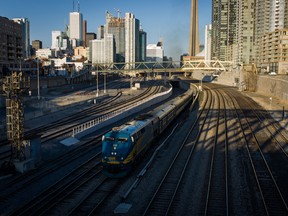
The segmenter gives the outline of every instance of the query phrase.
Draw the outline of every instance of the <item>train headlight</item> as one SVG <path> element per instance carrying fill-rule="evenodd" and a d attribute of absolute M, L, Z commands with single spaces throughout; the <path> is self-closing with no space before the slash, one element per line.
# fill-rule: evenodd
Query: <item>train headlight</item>
<path fill-rule="evenodd" d="M 123 156 L 122 158 L 121 156 L 121 160 L 124 160 Z"/>

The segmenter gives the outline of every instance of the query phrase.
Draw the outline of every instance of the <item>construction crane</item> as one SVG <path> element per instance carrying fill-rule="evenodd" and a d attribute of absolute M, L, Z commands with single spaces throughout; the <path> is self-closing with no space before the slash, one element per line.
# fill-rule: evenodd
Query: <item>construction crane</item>
<path fill-rule="evenodd" d="M 117 17 L 119 21 L 121 14 L 121 10 L 119 9 L 114 8 L 114 9 L 117 13 Z"/>
<path fill-rule="evenodd" d="M 9 162 L 9 166 L 13 162 L 18 161 L 22 161 L 26 159 L 25 151 L 28 143 L 29 145 L 29 141 L 24 140 L 24 116 L 23 97 L 23 93 L 30 88 L 30 79 L 23 76 L 21 72 L 12 72 L 11 76 L 6 76 L 4 79 L 3 88 L 4 94 L 6 97 L 6 116 L 7 134 L 7 138 L 11 143 L 11 157 Z"/>
<path fill-rule="evenodd" d="M 114 8 L 114 9 L 117 13 L 117 18 L 118 32 L 120 32 L 121 17 L 121 13 L 120 9 L 118 9 Z"/>

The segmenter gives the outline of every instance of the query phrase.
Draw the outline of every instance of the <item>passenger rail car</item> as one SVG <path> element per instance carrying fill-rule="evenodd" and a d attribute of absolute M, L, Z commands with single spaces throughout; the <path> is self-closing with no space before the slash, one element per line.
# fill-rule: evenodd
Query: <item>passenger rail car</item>
<path fill-rule="evenodd" d="M 138 116 L 133 120 L 119 127 L 114 128 L 102 137 L 102 162 L 104 175 L 105 174 L 112 177 L 121 177 L 126 175 L 131 169 L 136 159 L 143 155 L 150 146 L 153 140 L 163 132 L 167 127 L 181 112 L 189 102 L 191 102 L 193 93 L 190 89 L 186 93 L 168 102 L 160 107 L 153 110 L 146 114 Z"/>

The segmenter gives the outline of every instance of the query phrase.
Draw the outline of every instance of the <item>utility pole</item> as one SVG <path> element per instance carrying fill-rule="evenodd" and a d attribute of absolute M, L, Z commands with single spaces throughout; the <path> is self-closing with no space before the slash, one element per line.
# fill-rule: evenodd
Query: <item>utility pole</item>
<path fill-rule="evenodd" d="M 98 72 L 98 63 L 97 65 L 96 78 L 96 97 L 100 96 L 99 95 L 99 87 L 98 78 L 99 80 L 98 74 L 99 70 Z"/>

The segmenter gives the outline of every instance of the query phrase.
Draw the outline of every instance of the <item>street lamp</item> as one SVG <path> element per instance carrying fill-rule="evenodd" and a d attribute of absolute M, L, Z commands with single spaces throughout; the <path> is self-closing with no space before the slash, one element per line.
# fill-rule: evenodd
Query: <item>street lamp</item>
<path fill-rule="evenodd" d="M 40 81 L 39 66 L 39 60 L 40 59 L 36 58 L 37 62 L 37 85 L 38 95 L 37 93 L 38 97 L 38 100 L 40 100 Z"/>
<path fill-rule="evenodd" d="M 106 94 L 106 72 L 104 72 L 104 94 Z"/>
<path fill-rule="evenodd" d="M 98 80 L 98 65 L 97 63 L 96 77 L 96 97 L 100 96 L 99 95 L 99 91 Z"/>

